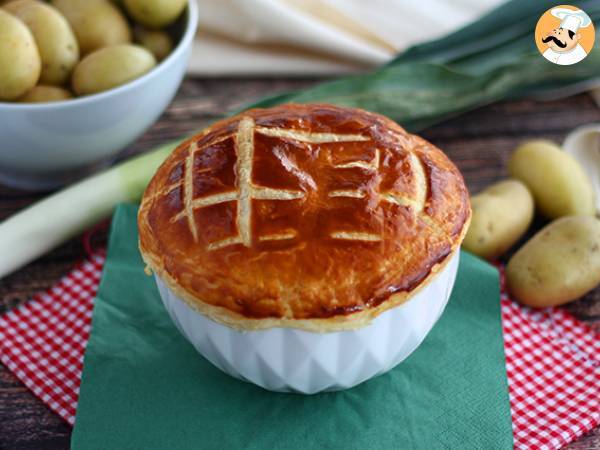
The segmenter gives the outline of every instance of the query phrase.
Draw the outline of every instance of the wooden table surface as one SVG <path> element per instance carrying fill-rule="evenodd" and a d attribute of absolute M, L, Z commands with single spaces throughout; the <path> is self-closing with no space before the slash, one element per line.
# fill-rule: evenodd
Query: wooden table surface
<path fill-rule="evenodd" d="M 580 95 L 563 100 L 549 102 L 515 101 L 492 105 L 443 123 L 427 130 L 422 135 L 444 150 L 462 171 L 471 192 L 475 192 L 506 175 L 505 164 L 512 149 L 522 140 L 530 138 L 548 138 L 561 142 L 565 135 L 576 126 L 592 122 L 600 122 L 600 110 L 588 95 Z M 129 155 L 149 149 L 168 140 L 180 137 L 202 128 L 231 109 L 264 95 L 307 86 L 317 82 L 311 79 L 263 80 L 198 80 L 190 79 L 185 81 L 173 103 L 156 124 L 125 153 Z M 68 449 L 71 428 L 28 391 L 4 366 L 0 365 L 0 449 Z M 85 256 L 81 238 L 77 238 L 0 281 L 0 313 L 24 302 L 36 292 L 47 289 L 72 267 L 74 262 Z M 42 197 L 42 195 L 9 189 L 0 185 L 0 220 Z M 600 288 L 567 308 L 600 331 Z M 600 449 L 600 429 L 596 429 L 570 445 L 569 449 Z"/>

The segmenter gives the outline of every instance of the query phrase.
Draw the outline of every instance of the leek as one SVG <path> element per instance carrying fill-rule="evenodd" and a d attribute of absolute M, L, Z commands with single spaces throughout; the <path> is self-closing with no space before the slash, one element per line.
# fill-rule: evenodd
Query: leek
<path fill-rule="evenodd" d="M 146 186 L 156 170 L 177 144 L 170 143 L 146 154 L 134 158 L 96 175 L 92 176 L 54 194 L 14 215 L 0 224 L 0 278 L 19 268 L 70 239 L 111 214 L 116 204 L 123 202 L 133 202 L 139 200 Z"/>

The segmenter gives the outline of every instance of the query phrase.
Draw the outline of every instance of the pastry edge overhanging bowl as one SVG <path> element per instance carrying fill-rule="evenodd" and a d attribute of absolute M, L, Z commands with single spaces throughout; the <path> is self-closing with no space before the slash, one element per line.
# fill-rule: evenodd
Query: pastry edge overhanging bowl
<path fill-rule="evenodd" d="M 179 286 L 175 280 L 164 270 L 156 269 L 160 266 L 152 262 L 149 255 L 143 253 L 143 258 L 148 268 L 153 274 L 158 284 L 169 291 L 169 295 L 186 304 L 191 310 L 201 314 L 213 321 L 240 332 L 253 332 L 277 328 L 289 328 L 316 333 L 323 333 L 355 330 L 368 326 L 380 315 L 411 301 L 432 283 L 436 283 L 438 275 L 448 270 L 448 266 L 453 265 L 452 260 L 459 260 L 460 247 L 457 247 L 441 261 L 433 266 L 426 278 L 422 280 L 416 288 L 408 292 L 400 292 L 392 295 L 384 302 L 374 308 L 370 308 L 350 314 L 330 317 L 323 319 L 305 319 L 263 318 L 255 319 L 237 316 L 219 306 L 214 306 L 200 301 Z M 453 277 L 451 284 L 455 283 Z"/>
<path fill-rule="evenodd" d="M 147 265 L 155 274 L 164 304 L 181 331 L 203 356 L 228 373 L 272 390 L 309 393 L 347 388 L 387 370 L 405 358 L 420 344 L 444 309 L 456 275 L 459 248 L 470 221 L 468 194 L 460 173 L 438 149 L 384 117 L 363 111 L 316 104 L 312 105 L 285 105 L 267 110 L 253 110 L 216 124 L 178 147 L 159 170 L 146 191 L 139 213 L 140 249 Z M 277 178 L 281 166 L 291 170 L 298 189 L 282 188 L 284 178 Z M 232 226 L 238 235 L 217 237 Z M 348 191 L 348 182 L 359 183 L 366 182 Z M 361 232 L 345 231 L 349 224 Z M 331 360 L 348 363 L 330 366 Z M 297 234 L 285 231 L 296 226 Z"/>

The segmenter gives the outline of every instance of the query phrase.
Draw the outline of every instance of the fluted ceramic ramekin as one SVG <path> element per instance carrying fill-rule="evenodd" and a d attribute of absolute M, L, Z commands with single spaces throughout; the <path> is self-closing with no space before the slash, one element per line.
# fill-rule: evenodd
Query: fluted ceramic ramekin
<path fill-rule="evenodd" d="M 320 392 L 347 389 L 388 371 L 408 357 L 422 342 L 441 315 L 448 301 L 456 276 L 459 260 L 458 249 L 443 269 L 406 302 L 381 314 L 365 327 L 355 330 L 324 333 L 311 332 L 292 328 L 276 328 L 254 331 L 239 331 L 208 319 L 174 294 L 159 277 L 155 276 L 161 297 L 167 311 L 179 330 L 206 359 L 229 375 L 273 391 L 312 394 Z"/>

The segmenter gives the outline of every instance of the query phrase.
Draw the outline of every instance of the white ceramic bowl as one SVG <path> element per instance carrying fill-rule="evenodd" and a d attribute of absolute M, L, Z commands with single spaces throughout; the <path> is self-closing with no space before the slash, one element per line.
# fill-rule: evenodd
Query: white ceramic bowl
<path fill-rule="evenodd" d="M 600 217 L 600 122 L 579 127 L 569 133 L 563 142 L 563 146 L 564 151 L 572 155 L 581 165 L 583 169 L 588 175 L 595 193 L 596 216 Z"/>
<path fill-rule="evenodd" d="M 184 75 L 198 20 L 198 9 L 196 0 L 189 0 L 187 9 L 182 19 L 181 38 L 171 54 L 156 67 L 145 75 L 126 84 L 104 92 L 71 100 L 40 104 L 0 103 L 0 182 L 14 187 L 35 190 L 50 189 L 74 180 L 111 162 L 121 150 L 131 143 L 153 124 L 169 104 L 176 92 Z"/>
<path fill-rule="evenodd" d="M 221 370 L 236 378 L 250 382 L 272 391 L 312 394 L 319 392 L 347 389 L 390 370 L 406 358 L 419 346 L 441 315 L 448 301 L 456 276 L 459 260 L 458 250 L 445 267 L 430 282 L 405 303 L 381 314 L 368 326 L 356 330 L 326 333 L 316 333 L 290 328 L 275 328 L 257 331 L 241 332 L 210 320 L 189 306 L 179 298 L 156 276 L 157 283 L 161 297 L 167 311 L 180 331 L 204 357 Z"/>

